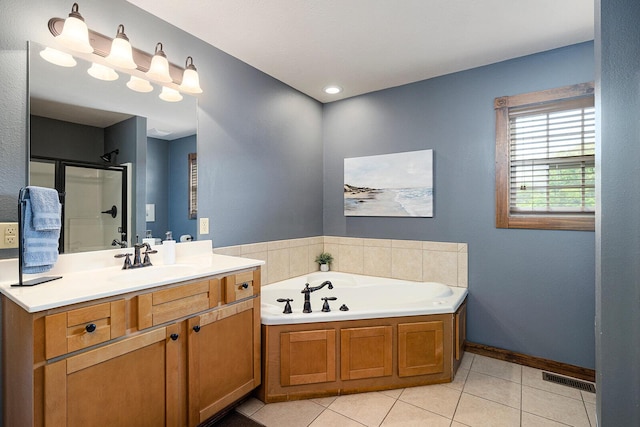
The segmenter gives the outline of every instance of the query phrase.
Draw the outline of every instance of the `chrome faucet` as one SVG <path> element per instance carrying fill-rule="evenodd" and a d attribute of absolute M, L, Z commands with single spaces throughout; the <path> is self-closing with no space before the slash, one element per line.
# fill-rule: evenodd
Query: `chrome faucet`
<path fill-rule="evenodd" d="M 333 289 L 333 284 L 328 280 L 317 286 L 313 287 L 309 287 L 309 283 L 306 284 L 304 289 L 300 292 L 304 294 L 303 313 L 311 313 L 312 311 L 310 301 L 310 293 L 318 290 L 324 288 L 322 287 L 328 286 L 328 289 Z"/>
<path fill-rule="evenodd" d="M 126 257 L 123 265 L 122 269 L 131 269 L 144 267 L 151 266 L 152 264 L 149 257 L 149 254 L 157 253 L 157 250 L 152 250 L 150 245 L 147 243 L 143 243 L 141 244 L 137 243 L 133 246 L 134 248 L 134 259 L 132 263 L 130 259 L 131 253 L 118 254 L 113 257 L 118 258 Z M 141 258 L 141 251 L 142 247 L 147 249 L 143 252 L 144 256 L 144 259 Z"/>
<path fill-rule="evenodd" d="M 124 240 L 120 241 L 114 238 L 111 244 L 113 246 L 119 246 L 122 248 L 124 248 L 128 246 L 127 242 Z"/>

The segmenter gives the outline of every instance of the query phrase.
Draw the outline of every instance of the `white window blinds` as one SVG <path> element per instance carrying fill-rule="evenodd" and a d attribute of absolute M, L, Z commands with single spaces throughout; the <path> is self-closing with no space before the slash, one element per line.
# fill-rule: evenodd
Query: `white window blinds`
<path fill-rule="evenodd" d="M 520 215 L 532 214 L 541 215 L 548 214 L 593 215 L 595 208 L 595 116 L 593 96 L 576 99 L 546 103 L 509 109 L 509 210 L 511 214 Z"/>

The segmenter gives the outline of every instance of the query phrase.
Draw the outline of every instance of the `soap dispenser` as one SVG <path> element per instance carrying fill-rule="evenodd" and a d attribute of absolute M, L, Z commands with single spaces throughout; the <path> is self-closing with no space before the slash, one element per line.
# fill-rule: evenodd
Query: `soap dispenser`
<path fill-rule="evenodd" d="M 172 239 L 172 232 L 167 230 L 166 235 L 166 239 L 162 242 L 163 250 L 163 257 L 165 265 L 175 264 L 176 256 L 176 241 Z"/>

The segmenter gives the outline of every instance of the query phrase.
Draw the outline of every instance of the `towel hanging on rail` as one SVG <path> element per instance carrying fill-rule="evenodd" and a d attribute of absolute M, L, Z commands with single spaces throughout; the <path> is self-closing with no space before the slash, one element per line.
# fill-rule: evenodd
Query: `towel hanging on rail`
<path fill-rule="evenodd" d="M 20 236 L 22 240 L 22 252 L 23 272 L 28 274 L 41 273 L 50 270 L 58 259 L 58 242 L 61 225 L 61 205 L 59 199 L 59 193 L 54 189 L 41 187 L 29 186 L 21 194 L 22 212 Z"/>

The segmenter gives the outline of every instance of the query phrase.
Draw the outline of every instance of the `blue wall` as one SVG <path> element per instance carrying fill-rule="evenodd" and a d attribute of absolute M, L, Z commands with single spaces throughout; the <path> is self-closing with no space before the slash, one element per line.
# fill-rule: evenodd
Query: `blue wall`
<path fill-rule="evenodd" d="M 155 220 L 152 222 L 146 222 L 146 229 L 151 231 L 153 237 L 159 238 L 163 238 L 167 230 L 169 230 L 169 185 L 171 172 L 169 168 L 169 141 L 155 138 L 147 138 L 147 157 L 146 180 L 147 185 L 146 204 L 155 204 Z M 141 237 L 146 234 L 141 233 Z"/>
<path fill-rule="evenodd" d="M 468 337 L 471 341 L 589 368 L 595 368 L 594 319 L 594 232 L 495 229 L 495 125 L 494 98 L 594 80 L 594 61 L 593 42 L 577 45 L 373 93 L 325 105 L 323 126 L 324 162 L 324 231 L 325 235 L 463 242 L 469 243 L 469 278 Z M 343 216 L 343 158 L 426 149 L 434 149 L 434 218 L 391 218 L 347 217 Z"/>
<path fill-rule="evenodd" d="M 168 189 L 168 196 L 169 222 L 167 230 L 171 230 L 175 240 L 179 240 L 181 235 L 189 234 L 195 238 L 197 235 L 197 219 L 189 219 L 188 205 L 189 193 L 189 171 L 188 154 L 197 152 L 197 137 L 193 135 L 174 140 L 169 143 L 169 174 L 171 178 Z"/>

